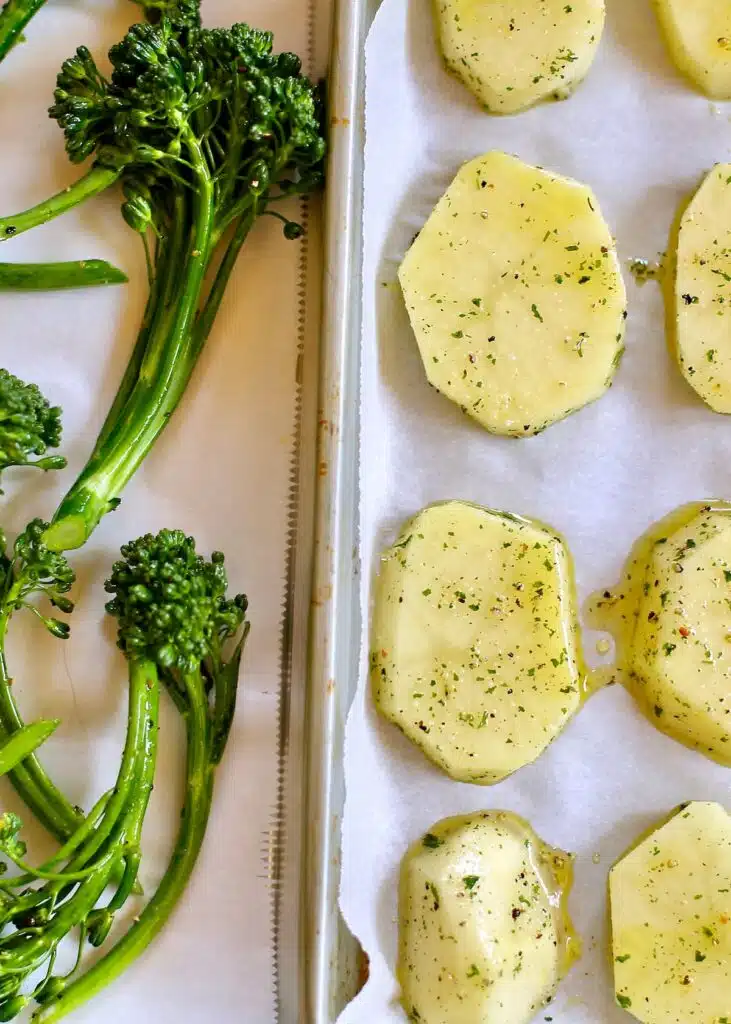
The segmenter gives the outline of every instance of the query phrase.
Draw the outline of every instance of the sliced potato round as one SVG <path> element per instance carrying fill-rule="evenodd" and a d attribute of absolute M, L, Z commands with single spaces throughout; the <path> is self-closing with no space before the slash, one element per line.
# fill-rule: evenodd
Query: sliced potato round
<path fill-rule="evenodd" d="M 731 1019 L 731 817 L 723 807 L 713 803 L 693 803 L 683 806 L 673 817 L 637 845 L 614 866 L 610 874 L 610 897 L 615 989 L 618 1003 L 644 1024 L 716 1024 Z"/>
<path fill-rule="evenodd" d="M 554 994 L 558 983 L 580 953 L 566 905 L 572 881 L 571 857 L 544 844 L 526 822 L 514 815 L 497 811 L 445 819 L 411 847 L 402 864 L 400 887 L 400 947 L 398 973 L 402 988 L 402 1001 L 410 1020 L 437 1024 L 526 1024 Z"/>
<path fill-rule="evenodd" d="M 435 0 L 436 15 L 441 49 L 447 66 L 490 112 L 506 114 L 518 112 L 550 97 L 563 99 L 585 77 L 593 61 L 602 34 L 605 18 L 604 0 L 538 0 Z"/>
<path fill-rule="evenodd" d="M 682 216 L 679 227 L 674 290 L 677 357 L 682 371 L 689 384 L 715 412 L 731 414 L 731 164 L 720 164 L 710 172 Z"/>
<path fill-rule="evenodd" d="M 631 688 L 652 721 L 665 733 L 721 763 L 731 767 L 731 506 L 720 503 L 704 506 L 695 505 L 679 511 L 671 528 L 654 542 L 639 588 L 635 627 L 628 656 Z"/>
<path fill-rule="evenodd" d="M 699 87 L 709 97 L 719 100 L 731 100 L 731 6 L 727 0 L 655 0 L 659 15 L 668 43 L 672 58 L 680 71 Z"/>
<path fill-rule="evenodd" d="M 580 653 L 572 568 L 563 540 L 538 523 L 456 501 L 427 507 L 405 526 L 397 542 L 383 557 L 374 610 L 371 670 L 375 699 L 379 709 L 453 779 L 484 784 L 495 783 L 537 758 L 560 732 L 582 703 L 586 674 Z"/>
<path fill-rule="evenodd" d="M 602 395 L 611 382 L 623 351 L 626 294 L 611 234 L 588 187 L 527 164 L 502 152 L 491 152 L 464 165 L 417 237 L 402 264 L 398 275 L 429 382 L 487 429 L 498 434 L 523 437 L 537 433 Z"/>

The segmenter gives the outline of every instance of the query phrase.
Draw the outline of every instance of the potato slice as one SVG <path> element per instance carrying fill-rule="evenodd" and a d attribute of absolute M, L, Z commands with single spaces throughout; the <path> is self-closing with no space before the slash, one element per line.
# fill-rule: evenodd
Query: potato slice
<path fill-rule="evenodd" d="M 681 218 L 678 237 L 674 292 L 677 357 L 682 371 L 689 384 L 715 412 L 731 414 L 731 164 L 719 164 L 710 172 Z"/>
<path fill-rule="evenodd" d="M 446 65 L 490 112 L 506 114 L 518 112 L 550 97 L 563 99 L 585 77 L 593 61 L 602 34 L 605 18 L 604 0 L 544 0 L 435 0 L 439 40 Z"/>
<path fill-rule="evenodd" d="M 582 704 L 586 674 L 580 651 L 571 561 L 562 539 L 538 523 L 457 501 L 430 506 L 408 523 L 382 563 L 374 613 L 371 670 L 375 699 L 379 709 L 453 779 L 484 784 L 495 783 L 538 757 Z"/>
<path fill-rule="evenodd" d="M 664 30 L 672 57 L 678 68 L 708 96 L 718 100 L 731 100 L 731 6 L 727 0 L 655 0 L 660 20 Z"/>
<path fill-rule="evenodd" d="M 715 803 L 690 803 L 623 857 L 610 872 L 610 894 L 615 990 L 618 1003 L 644 1024 L 717 1024 L 731 1019 L 731 818 L 724 808 Z"/>
<path fill-rule="evenodd" d="M 498 434 L 523 437 L 537 433 L 602 395 L 611 382 L 623 351 L 626 294 L 611 234 L 588 187 L 493 151 L 464 165 L 417 237 L 402 264 L 398 275 L 429 382 L 487 429 Z"/>
<path fill-rule="evenodd" d="M 443 820 L 411 847 L 402 864 L 400 890 L 400 947 L 398 973 L 402 988 L 402 1002 L 411 1021 L 433 1024 L 526 1024 L 553 995 L 558 983 L 581 953 L 568 913 L 567 902 L 572 880 L 571 857 L 544 844 L 526 822 L 511 813 L 489 812 Z"/>
<path fill-rule="evenodd" d="M 731 506 L 721 504 L 687 507 L 676 514 L 670 528 L 654 541 L 644 572 L 637 579 L 639 588 L 635 630 L 631 640 L 628 663 L 632 691 L 656 726 L 674 738 L 725 765 L 731 766 Z"/>

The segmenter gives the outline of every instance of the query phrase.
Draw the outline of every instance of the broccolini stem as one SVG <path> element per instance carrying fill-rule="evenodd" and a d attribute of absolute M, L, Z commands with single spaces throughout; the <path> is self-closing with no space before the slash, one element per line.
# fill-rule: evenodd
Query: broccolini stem
<path fill-rule="evenodd" d="M 88 539 L 104 515 L 116 507 L 122 491 L 161 433 L 178 405 L 193 372 L 200 350 L 196 340 L 194 328 L 210 258 L 214 215 L 214 188 L 197 139 L 188 130 L 187 145 L 196 169 L 196 186 L 189 199 L 192 210 L 190 235 L 184 255 L 177 301 L 168 313 L 164 310 L 159 323 L 153 326 L 139 370 L 138 378 L 116 422 L 110 428 L 102 445 L 97 448 L 71 489 L 62 501 L 43 540 L 51 550 L 66 551 L 82 546 Z"/>
<path fill-rule="evenodd" d="M 126 403 L 137 381 L 153 326 L 163 312 L 171 309 L 173 296 L 178 274 L 177 258 L 185 243 L 186 207 L 184 196 L 179 193 L 175 197 L 170 233 L 159 240 L 155 266 L 155 273 L 150 290 L 141 327 L 123 378 L 96 442 L 93 454 L 103 445 Z"/>
<path fill-rule="evenodd" d="M 108 884 L 111 869 L 119 862 L 123 852 L 120 848 L 111 848 L 105 855 L 97 870 L 89 874 L 79 885 L 72 898 L 62 905 L 55 915 L 52 924 L 27 940 L 24 945 L 16 950 L 5 951 L 3 970 L 9 974 L 22 973 L 34 968 L 39 960 L 52 953 L 53 948 L 74 928 L 78 926 L 94 908 Z M 61 886 L 68 883 L 50 882 L 49 885 Z"/>
<path fill-rule="evenodd" d="M 212 804 L 214 769 L 209 757 L 209 725 L 207 704 L 203 682 L 198 674 L 185 679 L 188 710 L 186 714 L 187 748 L 186 791 L 179 833 L 170 863 L 156 892 L 128 931 L 105 956 L 100 959 L 84 974 L 70 984 L 60 995 L 37 1010 L 33 1017 L 35 1024 L 52 1024 L 78 1009 L 111 983 L 141 955 L 165 926 L 184 891 L 195 867 L 201 849 Z"/>
<path fill-rule="evenodd" d="M 175 200 L 170 236 L 161 239 L 155 269 L 155 273 L 142 324 L 132 356 L 126 368 L 124 376 L 97 440 L 92 457 L 102 448 L 119 417 L 138 379 L 149 340 L 154 327 L 160 328 L 162 317 L 171 315 L 178 285 L 179 272 L 177 257 L 185 244 L 186 213 L 184 196 L 179 193 Z M 196 358 L 208 338 L 236 259 L 258 214 L 256 205 L 239 222 L 217 271 L 203 310 L 199 314 L 195 325 Z M 219 235 L 215 228 L 212 237 L 211 250 L 215 249 Z"/>
<path fill-rule="evenodd" d="M 94 164 L 87 173 L 70 186 L 50 198 L 27 210 L 8 217 L 0 218 L 0 241 L 6 241 L 24 232 L 49 221 L 63 214 L 92 196 L 100 193 L 116 182 L 121 175 L 123 168 L 114 169 Z"/>
<path fill-rule="evenodd" d="M 123 863 L 131 861 L 131 867 L 122 874 L 120 893 L 128 896 L 136 880 L 140 830 L 138 818 L 144 816 L 153 782 L 157 747 L 159 688 L 157 669 L 153 662 L 139 661 L 130 664 L 128 726 L 123 757 L 112 796 L 105 804 L 101 821 L 91 830 L 85 824 L 80 827 L 86 838 L 55 878 L 46 882 L 41 894 L 51 912 L 47 921 L 23 934 L 25 941 L 18 943 L 13 933 L 0 935 L 0 958 L 3 976 L 35 971 L 53 955 L 58 944 L 72 929 L 81 925 L 87 918 Z M 116 899 L 108 909 L 110 927 L 114 909 L 118 909 Z M 69 888 L 69 879 L 81 878 L 78 888 Z M 14 917 L 18 914 L 17 904 L 13 909 Z M 107 934 L 102 930 L 99 941 Z"/>
<path fill-rule="evenodd" d="M 154 772 L 157 737 L 157 711 L 159 687 L 157 670 L 154 663 L 145 661 L 130 662 L 130 690 L 127 734 L 122 759 L 113 794 L 105 811 L 104 819 L 81 849 L 70 865 L 73 871 L 82 866 L 102 848 L 109 839 L 126 806 L 131 801 L 135 806 L 141 802 L 146 807 L 152 780 L 148 778 L 150 768 Z M 154 735 L 147 737 L 152 729 Z"/>
<path fill-rule="evenodd" d="M 143 825 L 150 798 L 153 790 L 157 756 L 159 709 L 159 681 L 157 667 L 154 662 L 141 660 L 130 663 L 130 678 L 137 677 L 148 692 L 148 717 L 147 750 L 145 751 L 141 769 L 134 780 L 134 792 L 130 814 L 132 823 L 123 840 L 129 850 L 125 863 L 125 871 L 115 893 L 108 906 L 108 910 L 113 913 L 121 909 L 132 891 L 138 891 L 137 879 L 141 856 L 141 845 Z"/>
<path fill-rule="evenodd" d="M 128 277 L 124 272 L 105 261 L 93 259 L 89 260 L 50 263 L 0 263 L 0 291 L 12 290 L 25 291 L 58 290 L 128 283 Z"/>
<path fill-rule="evenodd" d="M 6 775 L 44 743 L 56 729 L 60 723 L 60 719 L 38 721 L 25 726 L 11 737 L 3 742 L 0 748 L 0 775 Z"/>
<path fill-rule="evenodd" d="M 0 10 L 0 60 L 1 62 L 20 38 L 24 29 L 37 12 L 44 6 L 46 0 L 8 0 Z"/>
<path fill-rule="evenodd" d="M 85 819 L 82 809 L 73 806 L 51 780 L 35 754 L 31 753 L 7 775 L 17 793 L 42 825 L 61 842 L 67 842 Z M 0 739 L 9 740 L 25 727 L 11 690 L 12 680 L 9 676 L 5 655 L 5 647 L 8 624 L 15 606 L 11 595 L 4 595 L 5 599 L 0 616 Z"/>
<path fill-rule="evenodd" d="M 100 798 L 86 817 L 83 823 L 67 843 L 60 847 L 58 851 L 41 866 L 43 871 L 51 871 L 64 861 L 68 860 L 72 854 L 84 843 L 103 815 L 108 805 L 112 792 L 108 791 Z M 15 887 L 32 884 L 36 876 L 33 872 L 0 881 L 0 888 Z"/>
<path fill-rule="evenodd" d="M 255 203 L 239 220 L 218 269 L 205 305 L 198 318 L 195 327 L 197 355 L 201 351 L 209 335 L 220 306 L 226 287 L 238 256 L 259 213 L 259 206 Z"/>

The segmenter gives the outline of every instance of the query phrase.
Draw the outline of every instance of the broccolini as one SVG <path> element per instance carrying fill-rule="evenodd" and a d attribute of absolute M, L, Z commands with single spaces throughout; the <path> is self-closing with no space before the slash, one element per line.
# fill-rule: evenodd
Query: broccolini
<path fill-rule="evenodd" d="M 88 50 L 82 46 L 60 71 L 51 115 L 64 130 L 68 157 L 75 163 L 94 157 L 91 167 L 74 185 L 27 211 L 0 219 L 0 239 L 9 239 L 68 210 L 119 181 L 126 196 L 122 211 L 126 221 L 143 237 L 149 272 L 149 298 L 140 334 L 115 401 L 91 457 L 58 509 L 46 538 L 49 547 L 64 551 L 83 545 L 105 513 L 117 507 L 123 489 L 164 428 L 181 399 L 212 326 L 236 258 L 255 221 L 287 196 L 309 192 L 321 184 L 324 147 L 321 105 L 316 87 L 300 72 L 300 61 L 293 53 L 273 54 L 271 34 L 238 23 L 229 29 L 204 29 L 197 25 L 193 0 L 185 16 L 161 8 L 157 24 L 137 24 L 110 50 L 111 78 L 104 77 Z M 297 237 L 300 229 L 284 216 L 286 236 Z"/>
<path fill-rule="evenodd" d="M 64 555 L 49 551 L 42 539 L 48 524 L 37 518 L 31 522 L 15 541 L 12 550 L 8 551 L 5 538 L 0 532 L 0 742 L 5 742 L 18 735 L 24 726 L 12 689 L 12 676 L 8 667 L 5 650 L 9 625 L 13 614 L 22 609 L 31 611 L 52 635 L 65 640 L 69 634 L 69 625 L 52 614 L 47 614 L 36 605 L 37 596 L 47 600 L 53 608 L 65 614 L 73 611 L 73 604 L 68 595 L 75 581 L 75 574 Z M 9 779 L 25 803 L 47 830 L 63 843 L 71 837 L 84 819 L 82 810 L 72 805 L 50 779 L 35 753 L 30 754 L 9 772 Z"/>
<path fill-rule="evenodd" d="M 66 459 L 61 456 L 47 455 L 47 450 L 60 446 L 62 430 L 60 407 L 50 405 L 36 384 L 26 383 L 4 369 L 0 369 L 0 474 L 10 467 L 31 466 L 44 470 L 61 469 L 66 466 Z"/>
<path fill-rule="evenodd" d="M 130 670 L 130 694 L 127 736 L 115 788 L 103 796 L 60 851 L 39 869 L 25 864 L 25 844 L 19 840 L 20 822 L 14 814 L 4 814 L 0 820 L 0 853 L 23 872 L 0 883 L 0 1021 L 11 1020 L 33 1001 L 40 1003 L 58 1001 L 80 963 L 85 942 L 97 947 L 107 938 L 117 912 L 124 906 L 136 883 L 141 856 L 140 848 L 142 827 L 153 785 L 157 746 L 159 689 L 156 672 L 151 674 L 144 664 L 134 663 Z M 59 943 L 78 929 L 79 953 L 75 967 L 68 974 L 53 976 Z M 116 889 L 108 901 L 99 906 L 107 887 L 117 881 Z"/>
<path fill-rule="evenodd" d="M 35 15 L 45 5 L 45 0 L 7 0 L 0 9 L 0 62 L 4 59 L 16 43 L 22 39 L 23 31 Z"/>
<path fill-rule="evenodd" d="M 51 291 L 127 283 L 128 279 L 126 274 L 104 260 L 88 260 L 47 263 L 0 263 L 0 291 Z"/>
<path fill-rule="evenodd" d="M 215 552 L 209 561 L 197 554 L 194 540 L 180 531 L 163 530 L 156 536 L 148 535 L 122 548 L 122 559 L 115 564 L 106 588 L 113 596 L 106 608 L 118 621 L 118 642 L 128 661 L 131 692 L 136 693 L 135 681 L 143 680 L 141 695 L 155 693 L 160 679 L 185 721 L 187 740 L 186 786 L 178 837 L 167 869 L 154 894 L 129 929 L 100 960 L 79 976 L 52 982 L 35 997 L 44 1004 L 33 1019 L 43 1022 L 57 1021 L 88 1001 L 130 965 L 149 945 L 167 923 L 189 880 L 201 849 L 211 809 L 216 768 L 223 756 L 235 709 L 239 665 L 249 626 L 246 619 L 247 599 L 242 594 L 228 599 L 224 555 Z M 92 921 L 107 937 L 109 920 L 97 912 Z M 0 992 L 5 982 L 0 938 Z M 121 833 L 135 836 L 131 848 L 138 854 L 138 831 Z M 112 848 L 111 832 L 108 846 L 100 846 L 97 856 Z M 77 870 L 78 853 L 65 870 Z M 138 741 L 136 745 L 141 757 L 146 745 Z M 130 873 L 124 893 L 129 894 Z M 114 899 L 109 910 L 119 909 Z"/>
<path fill-rule="evenodd" d="M 211 329 L 236 258 L 255 220 L 266 212 L 280 217 L 275 204 L 288 196 L 306 193 L 320 186 L 325 146 L 319 90 L 301 73 L 299 59 L 293 54 L 274 55 L 272 36 L 240 24 L 226 30 L 201 28 L 198 0 L 141 4 L 154 24 L 135 25 L 111 52 L 112 76 L 106 79 L 84 47 L 62 66 L 51 113 L 65 130 L 67 153 L 75 163 L 93 155 L 94 163 L 78 184 L 25 214 L 0 221 L 0 238 L 7 238 L 58 214 L 119 179 L 124 190 L 124 217 L 142 236 L 149 262 L 150 292 L 142 326 L 115 399 L 85 468 L 62 502 L 43 538 L 45 550 L 68 550 L 84 543 L 105 513 L 117 507 L 122 490 L 167 423 L 180 400 Z M 34 790 L 23 794 L 47 827 L 64 840 L 79 818 L 37 766 Z M 6 672 L 0 676 L 0 722 L 9 734 L 24 725 Z M 298 237 L 299 227 L 282 217 L 288 238 Z M 0 647 L 4 646 L 7 617 L 1 621 Z"/>

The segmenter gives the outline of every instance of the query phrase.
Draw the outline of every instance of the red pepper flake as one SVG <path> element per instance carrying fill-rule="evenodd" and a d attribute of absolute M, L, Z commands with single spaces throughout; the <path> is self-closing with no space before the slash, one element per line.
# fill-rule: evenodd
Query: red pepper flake
<path fill-rule="evenodd" d="M 682 637 L 687 638 L 691 635 L 689 628 L 685 626 L 682 626 L 679 628 L 679 632 Z"/>

